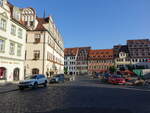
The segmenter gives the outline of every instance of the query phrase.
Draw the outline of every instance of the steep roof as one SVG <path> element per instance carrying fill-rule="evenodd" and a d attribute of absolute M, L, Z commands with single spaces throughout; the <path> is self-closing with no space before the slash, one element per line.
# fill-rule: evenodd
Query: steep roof
<path fill-rule="evenodd" d="M 97 50 L 90 50 L 89 53 L 89 60 L 102 60 L 113 59 L 113 49 L 99 49 Z"/>
<path fill-rule="evenodd" d="M 48 23 L 49 23 L 49 21 L 50 17 L 42 18 L 37 17 L 38 24 L 35 29 L 35 30 L 39 31 L 46 30 L 44 26 L 42 25 Z"/>
<path fill-rule="evenodd" d="M 127 44 L 128 44 L 137 43 L 135 44 L 141 43 L 150 44 L 150 40 L 148 39 L 140 39 L 136 40 L 127 40 Z"/>
<path fill-rule="evenodd" d="M 10 10 L 10 15 L 12 20 L 25 28 L 28 29 L 27 26 L 26 27 L 21 19 L 19 21 L 14 18 L 13 17 L 13 11 L 14 5 L 13 5 L 9 2 L 7 1 L 8 6 Z"/>
<path fill-rule="evenodd" d="M 76 56 L 79 48 L 65 48 L 64 52 L 65 56 Z"/>
<path fill-rule="evenodd" d="M 126 45 L 115 45 L 113 49 L 114 51 L 114 56 L 115 58 L 120 56 L 119 55 L 120 52 L 129 53 L 128 46 Z"/>

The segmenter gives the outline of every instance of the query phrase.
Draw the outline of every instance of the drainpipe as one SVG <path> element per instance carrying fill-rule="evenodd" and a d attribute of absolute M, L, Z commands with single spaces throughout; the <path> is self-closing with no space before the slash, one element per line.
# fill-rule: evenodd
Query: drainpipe
<path fill-rule="evenodd" d="M 44 34 L 43 47 L 43 65 L 42 74 L 44 74 L 45 69 L 44 64 L 45 66 L 45 32 L 44 30 Z"/>

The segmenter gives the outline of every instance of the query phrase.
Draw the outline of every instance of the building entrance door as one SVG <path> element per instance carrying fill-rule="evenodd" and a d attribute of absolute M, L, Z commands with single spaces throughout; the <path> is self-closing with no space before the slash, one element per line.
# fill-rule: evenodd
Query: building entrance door
<path fill-rule="evenodd" d="M 15 68 L 13 74 L 13 80 L 15 81 L 19 81 L 19 76 L 20 72 L 19 68 Z"/>
<path fill-rule="evenodd" d="M 4 67 L 0 67 L 0 80 L 5 80 L 6 78 L 6 68 Z"/>

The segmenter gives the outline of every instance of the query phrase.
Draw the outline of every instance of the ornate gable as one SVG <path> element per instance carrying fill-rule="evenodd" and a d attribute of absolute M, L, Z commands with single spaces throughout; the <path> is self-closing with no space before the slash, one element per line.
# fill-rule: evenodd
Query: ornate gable
<path fill-rule="evenodd" d="M 8 16 L 6 12 L 2 12 L 4 13 L 0 13 L 0 16 L 4 18 L 8 19 Z"/>

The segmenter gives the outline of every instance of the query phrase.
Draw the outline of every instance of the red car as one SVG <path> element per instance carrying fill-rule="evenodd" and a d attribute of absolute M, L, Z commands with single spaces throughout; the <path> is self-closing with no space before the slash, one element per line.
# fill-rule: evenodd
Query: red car
<path fill-rule="evenodd" d="M 108 78 L 108 82 L 112 84 L 125 84 L 126 82 L 124 78 L 120 76 L 112 76 Z"/>

